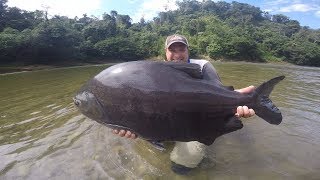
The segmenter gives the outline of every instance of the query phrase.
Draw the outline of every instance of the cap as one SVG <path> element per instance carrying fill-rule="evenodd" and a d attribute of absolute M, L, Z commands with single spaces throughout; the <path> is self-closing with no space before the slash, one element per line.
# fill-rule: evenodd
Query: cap
<path fill-rule="evenodd" d="M 165 43 L 165 48 L 167 48 L 174 43 L 179 42 L 185 44 L 187 46 L 189 46 L 187 39 L 183 36 L 182 35 L 174 34 L 175 35 L 168 36 Z"/>

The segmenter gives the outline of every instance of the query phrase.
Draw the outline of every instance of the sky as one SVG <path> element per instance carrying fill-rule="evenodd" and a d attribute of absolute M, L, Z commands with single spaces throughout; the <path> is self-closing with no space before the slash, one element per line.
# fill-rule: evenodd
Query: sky
<path fill-rule="evenodd" d="M 167 10 L 173 10 L 177 9 L 176 0 L 27 0 L 8 0 L 7 5 L 11 7 L 15 6 L 21 9 L 32 11 L 37 10 L 47 10 L 50 15 L 60 15 L 67 16 L 73 19 L 75 16 L 82 17 L 83 14 L 92 15 L 99 17 L 105 12 L 109 14 L 111 10 L 116 10 L 118 14 L 129 15 L 133 22 L 138 22 L 143 16 L 145 20 L 152 20 L 159 12 Z M 299 21 L 301 26 L 308 26 L 314 29 L 320 29 L 320 0 L 236 0 L 236 1 L 249 4 L 258 7 L 263 11 L 267 11 L 271 14 L 283 14 L 289 17 L 290 19 Z M 230 3 L 234 0 L 224 0 Z"/>

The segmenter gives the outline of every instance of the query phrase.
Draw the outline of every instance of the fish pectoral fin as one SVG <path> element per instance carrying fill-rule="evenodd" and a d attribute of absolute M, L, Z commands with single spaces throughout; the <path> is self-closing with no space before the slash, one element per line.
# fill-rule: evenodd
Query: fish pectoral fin
<path fill-rule="evenodd" d="M 211 137 L 207 137 L 201 138 L 198 141 L 208 146 L 212 144 L 215 140 L 217 138 L 225 134 L 241 129 L 243 126 L 242 122 L 241 121 L 238 117 L 234 116 L 230 117 L 232 118 L 227 119 L 227 122 L 222 127 L 217 130 L 216 134 Z"/>
<path fill-rule="evenodd" d="M 167 64 L 171 67 L 180 71 L 182 71 L 186 73 L 192 77 L 193 78 L 199 79 L 203 79 L 203 76 L 202 71 L 200 65 L 192 63 L 187 63 L 171 62 L 167 62 Z"/>
<path fill-rule="evenodd" d="M 152 146 L 157 149 L 161 151 L 165 151 L 166 150 L 163 143 L 159 141 L 146 140 L 150 143 L 151 143 Z"/>

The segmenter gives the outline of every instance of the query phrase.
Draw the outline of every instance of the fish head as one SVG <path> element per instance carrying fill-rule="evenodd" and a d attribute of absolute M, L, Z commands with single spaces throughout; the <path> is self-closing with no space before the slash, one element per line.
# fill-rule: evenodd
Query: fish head
<path fill-rule="evenodd" d="M 96 97 L 92 93 L 85 91 L 81 91 L 83 92 L 78 93 L 73 99 L 75 105 L 80 111 L 83 114 L 89 118 L 93 120 L 97 121 L 101 120 L 104 116 L 104 113 L 102 105 L 101 105 Z"/>

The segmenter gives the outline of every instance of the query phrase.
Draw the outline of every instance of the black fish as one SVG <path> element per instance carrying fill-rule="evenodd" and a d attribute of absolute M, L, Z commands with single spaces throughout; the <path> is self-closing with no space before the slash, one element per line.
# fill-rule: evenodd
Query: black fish
<path fill-rule="evenodd" d="M 134 62 L 122 63 L 109 67 L 90 80 L 83 86 L 74 99 L 74 103 L 84 115 L 96 121 L 114 129 L 121 129 L 128 130 L 147 140 L 156 142 L 163 141 L 198 141 L 208 145 L 212 144 L 216 138 L 222 135 L 242 128 L 243 126 L 240 120 L 234 116 L 237 106 L 244 105 L 254 109 L 257 115 L 272 124 L 280 124 L 282 120 L 282 116 L 279 110 L 268 97 L 275 85 L 285 78 L 280 76 L 263 83 L 250 94 L 242 94 L 236 91 L 231 87 L 227 87 L 223 86 L 218 76 L 209 63 L 201 70 L 199 65 L 195 64 L 170 62 L 134 61 Z"/>

